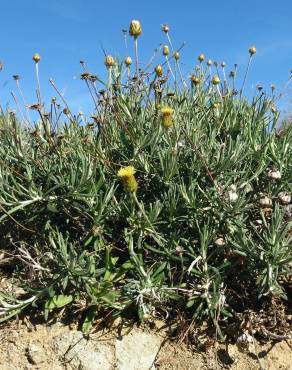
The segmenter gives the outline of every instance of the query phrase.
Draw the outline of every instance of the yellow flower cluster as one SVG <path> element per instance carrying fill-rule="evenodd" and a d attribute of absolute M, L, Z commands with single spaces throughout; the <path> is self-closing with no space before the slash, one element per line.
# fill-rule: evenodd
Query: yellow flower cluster
<path fill-rule="evenodd" d="M 161 109 L 162 117 L 162 123 L 163 127 L 168 129 L 168 128 L 172 127 L 173 123 L 173 117 L 174 109 L 173 109 L 170 107 L 164 107 Z"/>
<path fill-rule="evenodd" d="M 134 167 L 132 166 L 129 166 L 121 168 L 120 169 L 117 174 L 117 175 L 121 180 L 125 191 L 128 192 L 136 192 L 138 187 L 138 184 L 134 176 L 135 172 L 136 172 Z"/>

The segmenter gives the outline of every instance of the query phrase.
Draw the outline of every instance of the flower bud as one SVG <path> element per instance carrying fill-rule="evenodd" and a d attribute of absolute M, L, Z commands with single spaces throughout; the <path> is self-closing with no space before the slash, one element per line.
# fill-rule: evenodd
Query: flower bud
<path fill-rule="evenodd" d="M 197 86 L 198 85 L 199 85 L 201 81 L 200 77 L 199 77 L 195 75 L 191 75 L 190 78 L 191 81 L 193 85 Z"/>
<path fill-rule="evenodd" d="M 251 56 L 255 54 L 256 54 L 257 50 L 255 46 L 253 46 L 249 48 L 249 52 Z"/>
<path fill-rule="evenodd" d="M 104 63 L 106 67 L 111 67 L 115 65 L 115 61 L 113 57 L 111 55 L 107 55 L 105 58 L 105 59 Z"/>
<path fill-rule="evenodd" d="M 158 77 L 159 75 L 159 77 L 162 76 L 163 72 L 163 69 L 161 65 L 159 64 L 154 68 L 156 69 L 154 69 Z"/>
<path fill-rule="evenodd" d="M 209 66 L 212 66 L 213 64 L 213 62 L 210 58 L 207 62 L 208 67 Z"/>
<path fill-rule="evenodd" d="M 222 62 L 221 63 L 221 67 L 224 68 L 225 68 L 226 64 L 224 61 Z"/>
<path fill-rule="evenodd" d="M 67 115 L 71 112 L 70 111 L 66 106 L 63 110 L 63 112 L 66 116 Z"/>
<path fill-rule="evenodd" d="M 163 48 L 163 54 L 164 56 L 168 56 L 169 54 L 169 47 L 166 45 L 164 45 Z"/>
<path fill-rule="evenodd" d="M 35 63 L 38 63 L 39 62 L 41 58 L 39 54 L 37 53 L 35 53 L 32 58 Z"/>
<path fill-rule="evenodd" d="M 130 24 L 129 32 L 131 36 L 136 37 L 140 36 L 142 32 L 141 24 L 140 23 L 138 20 L 132 20 Z"/>
<path fill-rule="evenodd" d="M 214 75 L 216 76 L 213 76 L 212 80 L 212 84 L 214 85 L 218 85 L 220 83 L 220 79 L 218 75 Z"/>
<path fill-rule="evenodd" d="M 198 57 L 198 59 L 201 63 L 202 62 L 205 60 L 205 56 L 202 52 Z"/>
<path fill-rule="evenodd" d="M 166 24 L 162 24 L 161 28 L 163 32 L 168 33 L 169 31 L 169 26 Z"/>
<path fill-rule="evenodd" d="M 129 56 L 125 58 L 124 63 L 127 65 L 125 66 L 130 66 L 132 63 L 132 58 Z"/>
<path fill-rule="evenodd" d="M 180 54 L 177 50 L 173 55 L 173 56 L 175 60 L 179 60 L 180 58 Z"/>

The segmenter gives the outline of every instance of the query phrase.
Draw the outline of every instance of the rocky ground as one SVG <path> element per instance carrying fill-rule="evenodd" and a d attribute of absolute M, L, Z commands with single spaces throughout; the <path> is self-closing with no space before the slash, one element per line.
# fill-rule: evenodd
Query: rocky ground
<path fill-rule="evenodd" d="M 194 348 L 168 340 L 160 322 L 154 329 L 133 327 L 124 328 L 121 333 L 115 330 L 99 332 L 85 336 L 75 328 L 57 323 L 49 326 L 42 324 L 35 325 L 28 321 L 7 323 L 0 328 L 0 370 L 38 370 L 125 370 L 152 370 L 157 369 L 166 370 L 220 369 L 243 370 L 261 369 L 279 370 L 292 370 L 292 341 L 273 342 L 262 345 L 256 343 L 250 347 L 248 351 L 243 351 L 236 344 L 211 346 L 206 351 L 200 352 Z"/>

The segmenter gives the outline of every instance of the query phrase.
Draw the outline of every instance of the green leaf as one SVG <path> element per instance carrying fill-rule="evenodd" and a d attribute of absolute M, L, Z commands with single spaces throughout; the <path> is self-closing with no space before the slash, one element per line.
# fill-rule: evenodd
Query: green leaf
<path fill-rule="evenodd" d="M 92 324 L 96 314 L 97 308 L 95 305 L 94 307 L 92 307 L 87 311 L 86 316 L 83 322 L 82 327 L 82 332 L 84 333 L 88 332 L 88 331 L 92 326 Z"/>
<path fill-rule="evenodd" d="M 45 308 L 49 310 L 56 309 L 54 308 L 59 308 L 63 307 L 72 302 L 74 298 L 73 295 L 56 295 L 48 300 L 45 304 Z"/>

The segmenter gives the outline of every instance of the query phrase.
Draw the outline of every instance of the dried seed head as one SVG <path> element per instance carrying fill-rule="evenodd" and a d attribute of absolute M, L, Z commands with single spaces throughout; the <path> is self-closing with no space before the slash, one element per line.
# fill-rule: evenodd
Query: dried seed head
<path fill-rule="evenodd" d="M 268 178 L 274 180 L 281 179 L 281 175 L 280 171 L 276 170 L 270 170 L 268 173 Z"/>
<path fill-rule="evenodd" d="M 163 72 L 163 69 L 161 65 L 159 64 L 154 68 L 156 69 L 154 69 L 158 77 L 159 75 L 159 77 L 162 76 Z"/>
<path fill-rule="evenodd" d="M 106 67 L 111 67 L 115 65 L 115 61 L 113 57 L 111 55 L 107 55 L 105 58 L 105 59 L 104 63 Z"/>
<path fill-rule="evenodd" d="M 39 62 L 41 58 L 39 54 L 37 53 L 35 53 L 32 58 L 35 63 L 38 63 Z"/>
<path fill-rule="evenodd" d="M 127 65 L 125 66 L 130 66 L 132 63 L 132 58 L 129 56 L 125 58 L 124 63 Z"/>
<path fill-rule="evenodd" d="M 238 199 L 238 194 L 236 192 L 230 191 L 229 190 L 228 195 L 229 200 L 231 203 L 235 203 Z"/>
<path fill-rule="evenodd" d="M 202 53 L 198 56 L 198 60 L 201 62 L 203 62 L 205 59 L 205 57 L 204 53 Z"/>
<path fill-rule="evenodd" d="M 63 110 L 63 112 L 66 116 L 67 115 L 71 112 L 70 111 L 66 106 Z"/>
<path fill-rule="evenodd" d="M 260 197 L 259 203 L 260 207 L 265 208 L 271 208 L 272 204 L 272 200 L 269 197 L 265 196 L 261 198 Z"/>
<path fill-rule="evenodd" d="M 281 203 L 281 204 L 286 205 L 290 204 L 291 202 L 291 194 L 285 192 L 281 192 L 278 194 L 278 198 Z"/>
<path fill-rule="evenodd" d="M 249 52 L 251 56 L 255 54 L 256 54 L 257 50 L 255 46 L 253 46 L 249 48 Z"/>
<path fill-rule="evenodd" d="M 163 32 L 168 33 L 169 31 L 169 26 L 166 24 L 162 24 L 161 28 Z"/>
<path fill-rule="evenodd" d="M 212 80 L 212 84 L 214 85 L 218 85 L 220 83 L 220 79 L 218 75 L 214 75 L 216 76 L 213 76 Z"/>
<path fill-rule="evenodd" d="M 136 20 L 132 20 L 130 24 L 129 30 L 129 34 L 134 37 L 136 38 L 141 35 L 142 31 L 142 29 L 140 21 Z"/>
<path fill-rule="evenodd" d="M 224 239 L 224 238 L 221 237 L 217 239 L 216 238 L 215 243 L 216 245 L 222 247 L 220 246 L 224 246 L 226 243 Z"/>
<path fill-rule="evenodd" d="M 169 54 L 169 47 L 166 45 L 164 45 L 163 48 L 163 54 L 164 56 L 168 56 Z"/>
<path fill-rule="evenodd" d="M 180 58 L 180 54 L 177 50 L 173 55 L 173 56 L 175 60 L 179 60 Z"/>
<path fill-rule="evenodd" d="M 15 81 L 18 81 L 20 78 L 20 76 L 18 75 L 14 75 L 12 76 Z"/>

